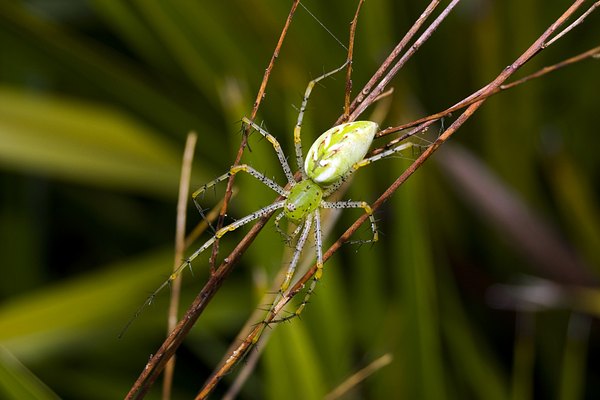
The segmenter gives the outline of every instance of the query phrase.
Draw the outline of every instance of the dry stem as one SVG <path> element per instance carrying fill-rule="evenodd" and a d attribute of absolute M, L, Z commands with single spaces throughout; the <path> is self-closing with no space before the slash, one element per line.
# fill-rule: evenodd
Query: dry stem
<path fill-rule="evenodd" d="M 589 58 L 597 57 L 600 53 L 600 45 L 587 51 L 555 64 L 543 68 L 533 73 L 511 83 L 507 84 L 503 84 L 491 91 L 483 95 L 483 91 L 486 87 L 480 89 L 471 95 L 445 110 L 402 125 L 387 128 L 377 133 L 376 138 L 384 137 L 392 133 L 401 131 L 412 127 L 419 126 L 424 123 L 430 121 L 435 121 L 445 117 L 456 111 L 464 108 L 480 100 L 485 99 L 506 90 L 513 88 L 531 80 L 538 78 L 547 74 Z M 412 136 L 421 132 L 421 129 L 417 128 L 389 142 L 384 146 L 371 151 L 370 155 L 374 155 L 388 149 Z"/>
<path fill-rule="evenodd" d="M 185 248 L 185 233 L 187 209 L 192 164 L 197 136 L 195 132 L 190 132 L 187 137 L 186 143 L 183 156 L 179 189 L 177 208 L 176 225 L 175 246 L 173 270 L 178 268 L 184 256 Z M 178 313 L 181 288 L 181 275 L 178 275 L 172 283 L 172 288 L 169 308 L 168 313 L 168 321 L 167 334 L 171 332 L 175 327 L 178 320 Z M 163 400 L 169 400 L 171 397 L 171 393 L 175 363 L 175 357 L 172 357 L 166 365 L 163 381 L 163 391 L 162 396 Z"/>
<path fill-rule="evenodd" d="M 250 120 L 254 120 L 261 103 L 265 96 L 266 87 L 269 80 L 272 69 L 279 54 L 288 30 L 300 0 L 294 0 L 286 21 L 279 38 L 278 42 L 266 69 L 254 103 L 252 111 L 250 116 Z M 229 202 L 231 198 L 235 174 L 232 174 L 227 183 L 223 204 L 221 210 L 217 224 L 216 230 L 220 229 L 223 225 Z M 248 136 L 250 127 L 246 125 L 243 130 L 242 140 L 233 164 L 234 166 L 239 164 L 244 151 L 247 145 Z M 213 245 L 212 252 L 209 263 L 211 275 L 215 273 L 215 265 L 219 247 L 219 239 L 217 238 Z"/>

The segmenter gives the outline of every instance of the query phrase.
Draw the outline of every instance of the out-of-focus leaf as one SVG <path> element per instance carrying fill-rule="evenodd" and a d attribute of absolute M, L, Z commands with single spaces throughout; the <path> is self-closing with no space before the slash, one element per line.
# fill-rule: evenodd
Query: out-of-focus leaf
<path fill-rule="evenodd" d="M 572 233 L 576 247 L 581 249 L 590 262 L 590 267 L 595 267 L 596 273 L 600 272 L 600 229 L 600 212 L 597 199 L 591 186 L 591 182 L 582 170 L 578 171 L 575 163 L 564 154 L 553 157 L 549 172 L 552 185 L 558 204 L 562 211 L 563 219 Z"/>
<path fill-rule="evenodd" d="M 163 93 L 158 91 L 142 78 L 143 74 L 107 48 L 100 46 L 84 38 L 68 34 L 55 25 L 33 14 L 10 2 L 1 2 L 0 7 L 0 31 L 5 28 L 11 35 L 16 33 L 21 43 L 34 51 L 40 48 L 49 53 L 49 59 L 59 64 L 66 70 L 66 74 L 81 79 L 91 87 L 108 95 L 140 113 L 170 132 L 186 132 L 192 125 L 196 130 L 204 129 L 208 126 Z"/>
<path fill-rule="evenodd" d="M 440 310 L 442 329 L 448 345 L 450 356 L 455 366 L 453 369 L 467 382 L 475 398 L 485 398 L 491 400 L 504 400 L 508 399 L 507 380 L 502 373 L 491 351 L 485 344 L 479 334 L 472 326 L 467 319 L 463 309 L 459 303 L 459 299 L 449 273 L 441 271 L 440 276 L 445 285 L 440 285 L 440 293 L 444 300 L 441 305 Z"/>
<path fill-rule="evenodd" d="M 160 277 L 165 275 L 173 261 L 165 251 L 148 255 L 120 263 L 80 277 L 17 297 L 3 303 L 0 307 L 0 343 L 20 358 L 36 359 L 42 357 L 48 352 L 71 345 L 82 339 L 83 334 L 100 330 L 116 339 L 120 330 L 125 324 L 128 315 L 132 315 L 137 306 L 141 305 L 149 292 L 160 283 Z M 114 322 L 112 327 L 106 325 L 108 321 L 115 321 L 115 317 L 123 319 L 123 323 Z M 123 292 L 129 295 L 122 296 Z"/>
<path fill-rule="evenodd" d="M 559 397 L 560 400 L 567 400 L 584 398 L 586 374 L 587 354 L 591 320 L 588 316 L 573 314 L 570 319 L 568 328 L 566 344 L 564 350 L 563 362 L 561 366 L 561 377 Z"/>
<path fill-rule="evenodd" d="M 5 167 L 91 185 L 99 185 L 168 196 L 176 193 L 180 164 L 180 152 L 176 147 L 142 124 L 113 109 L 83 102 L 53 97 L 29 94 L 6 87 L 0 87 L 0 161 Z"/>
<path fill-rule="evenodd" d="M 319 357 L 304 327 L 297 325 L 292 327 L 283 327 L 273 334 L 265 353 L 269 387 L 265 388 L 266 392 L 271 399 L 294 399 L 301 400 L 322 399 L 328 390 L 323 379 L 324 375 L 319 362 Z"/>
<path fill-rule="evenodd" d="M 42 382 L 28 369 L 4 347 L 0 346 L 0 397 L 6 400 L 22 400 L 27 399 L 46 400 L 57 400 L 60 398 Z"/>
<path fill-rule="evenodd" d="M 397 268 L 398 285 L 403 303 L 403 334 L 398 347 L 405 370 L 411 372 L 404 382 L 408 390 L 407 395 L 412 398 L 443 399 L 447 397 L 446 384 L 444 373 L 437 301 L 437 283 L 431 256 L 431 248 L 429 244 L 424 221 L 421 215 L 422 210 L 418 207 L 419 191 L 423 178 L 422 174 L 414 177 L 405 184 L 393 200 L 397 206 L 399 222 L 393 235 L 400 239 L 394 251 L 394 261 L 393 268 Z"/>
<path fill-rule="evenodd" d="M 156 36 L 156 32 L 148 27 L 140 17 L 136 9 L 126 2 L 106 0 L 94 0 L 90 3 L 97 10 L 100 15 L 120 33 L 122 38 L 125 40 L 153 65 L 161 69 L 165 69 L 173 64 L 170 58 L 163 56 L 168 49 L 164 48 Z"/>

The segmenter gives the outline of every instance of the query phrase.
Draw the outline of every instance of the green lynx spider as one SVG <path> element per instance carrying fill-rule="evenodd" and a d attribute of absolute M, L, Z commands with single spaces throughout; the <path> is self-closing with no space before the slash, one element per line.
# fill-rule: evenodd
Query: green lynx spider
<path fill-rule="evenodd" d="M 325 200 L 337 190 L 347 178 L 360 168 L 411 147 L 412 143 L 408 142 L 382 152 L 372 157 L 364 158 L 378 130 L 378 124 L 370 121 L 356 121 L 338 125 L 324 132 L 312 145 L 304 160 L 301 141 L 301 127 L 308 100 L 315 84 L 343 69 L 347 64 L 324 74 L 309 82 L 302 101 L 294 131 L 294 138 L 296 162 L 301 174 L 301 181 L 296 181 L 281 146 L 274 136 L 246 117 L 242 119 L 243 124 L 251 127 L 270 142 L 275 151 L 288 182 L 289 190 L 268 178 L 247 164 L 232 166 L 228 172 L 199 188 L 192 196 L 197 208 L 203 212 L 196 199 L 206 190 L 240 172 L 249 174 L 284 198 L 266 206 L 216 231 L 213 236 L 183 262 L 157 290 L 149 296 L 145 304 L 150 304 L 158 293 L 178 276 L 199 255 L 224 235 L 277 210 L 283 209 L 275 218 L 276 229 L 290 240 L 299 235 L 296 241 L 294 252 L 284 280 L 279 289 L 279 296 L 289 288 L 304 246 L 312 229 L 314 235 L 317 270 L 302 302 L 293 314 L 281 319 L 286 320 L 298 315 L 302 312 L 317 283 L 321 279 L 323 267 L 323 244 L 320 209 L 362 208 L 369 217 L 373 237 L 366 242 L 376 242 L 378 238 L 377 226 L 370 207 L 365 201 L 342 201 L 330 202 Z M 297 226 L 289 237 L 280 230 L 280 222 L 284 218 Z"/>

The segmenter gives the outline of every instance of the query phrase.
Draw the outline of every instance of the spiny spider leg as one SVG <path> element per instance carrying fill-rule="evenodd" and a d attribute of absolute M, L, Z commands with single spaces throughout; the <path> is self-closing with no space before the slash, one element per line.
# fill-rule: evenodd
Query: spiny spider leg
<path fill-rule="evenodd" d="M 377 225 L 374 217 L 373 212 L 369 204 L 363 201 L 344 201 L 330 202 L 322 201 L 320 205 L 324 208 L 334 209 L 353 208 L 362 208 L 368 216 L 370 221 L 371 228 L 373 235 L 372 239 L 366 240 L 354 241 L 351 243 L 376 243 L 379 239 L 379 235 Z"/>
<path fill-rule="evenodd" d="M 274 136 L 269 133 L 261 127 L 246 117 L 242 118 L 242 123 L 250 126 L 266 138 L 272 145 L 277 154 L 279 160 L 283 170 L 290 185 L 296 182 L 294 178 L 289 165 L 286 157 L 282 150 L 281 146 Z"/>
<path fill-rule="evenodd" d="M 307 179 L 307 175 L 304 169 L 304 163 L 301 140 L 301 127 L 308 100 L 316 83 L 344 69 L 348 64 L 347 60 L 343 65 L 314 79 L 310 81 L 305 91 L 304 97 L 302 101 L 298 116 L 296 125 L 294 129 L 294 139 L 296 158 L 299 170 L 301 171 L 302 179 Z"/>
<path fill-rule="evenodd" d="M 202 218 L 207 222 L 212 231 L 216 233 L 216 231 L 212 226 L 205 216 L 203 208 L 198 201 L 198 197 L 208 189 L 223 181 L 228 179 L 231 175 L 235 175 L 239 172 L 245 172 L 254 177 L 273 190 L 283 196 L 288 195 L 284 188 L 251 167 L 245 164 L 241 164 L 230 168 L 229 172 L 226 173 L 201 187 L 192 194 L 192 198 L 195 205 Z"/>
<path fill-rule="evenodd" d="M 291 261 L 286 272 L 286 275 L 269 309 L 269 314 L 274 313 L 274 309 L 281 298 L 290 285 L 295 273 L 296 268 L 312 227 L 312 222 L 313 218 L 311 214 L 303 223 L 298 226 L 302 229 L 302 232 L 296 243 L 294 253 Z M 289 319 L 292 317 L 284 319 L 270 321 L 276 323 Z M 268 325 L 267 318 L 261 322 L 265 325 Z"/>
<path fill-rule="evenodd" d="M 236 174 L 240 172 L 245 172 L 252 176 L 282 196 L 287 196 L 288 192 L 274 181 L 268 178 L 248 165 L 244 164 L 239 164 L 241 165 L 232 166 L 228 172 L 201 187 L 193 193 L 192 197 L 197 208 L 201 209 L 197 201 L 197 197 L 208 189 Z"/>
<path fill-rule="evenodd" d="M 323 192 L 323 197 L 326 198 L 332 194 L 352 175 L 359 169 L 374 162 L 382 159 L 406 149 L 413 147 L 424 147 L 411 142 L 407 142 L 391 149 L 386 150 L 378 154 L 371 157 L 364 158 L 364 159 L 354 164 L 351 169 L 342 176 L 339 181 L 338 181 L 329 187 Z"/>
<path fill-rule="evenodd" d="M 304 223 L 303 226 L 302 232 L 300 236 L 297 241 L 292 259 L 289 266 L 284 280 L 279 289 L 280 294 L 284 293 L 288 288 L 290 284 L 293 277 L 303 249 L 310 232 L 312 225 L 312 218 L 308 217 Z"/>
<path fill-rule="evenodd" d="M 236 230 L 236 229 L 276 210 L 284 207 L 285 200 L 275 202 L 256 211 L 220 229 L 207 241 L 191 255 L 182 262 L 182 264 L 173 271 L 167 280 L 162 283 L 146 300 L 136 311 L 132 317 L 125 326 L 119 335 L 121 338 L 134 320 L 143 312 L 145 308 L 151 305 L 158 293 L 173 282 L 181 273 L 186 267 L 191 267 L 191 262 L 214 243 L 216 239 L 219 239 L 229 232 Z"/>
<path fill-rule="evenodd" d="M 323 256 L 322 251 L 323 247 L 322 242 L 322 234 L 320 212 L 317 208 L 314 213 L 315 225 L 315 234 L 316 258 L 316 263 L 317 269 L 314 275 L 313 275 L 311 284 L 306 293 L 304 298 L 302 302 L 298 308 L 295 312 L 295 316 L 299 316 L 305 307 L 317 284 L 320 280 L 322 276 L 323 272 Z"/>
<path fill-rule="evenodd" d="M 366 158 L 359 162 L 354 165 L 352 170 L 353 172 L 361 168 L 374 162 L 387 157 L 394 154 L 406 149 L 413 147 L 425 147 L 427 146 L 422 146 L 411 142 L 407 142 L 388 150 L 386 150 L 378 154 L 371 157 Z"/>
<path fill-rule="evenodd" d="M 304 309 L 322 276 L 323 272 L 323 253 L 322 232 L 321 225 L 320 212 L 317 208 L 307 219 L 314 219 L 315 223 L 314 232 L 315 236 L 316 262 L 317 269 L 312 278 L 311 283 L 305 294 L 304 298 L 300 304 L 292 314 L 278 319 L 274 319 L 271 323 L 278 323 L 287 321 L 300 316 L 300 315 Z M 274 302 L 275 307 L 276 302 Z"/>

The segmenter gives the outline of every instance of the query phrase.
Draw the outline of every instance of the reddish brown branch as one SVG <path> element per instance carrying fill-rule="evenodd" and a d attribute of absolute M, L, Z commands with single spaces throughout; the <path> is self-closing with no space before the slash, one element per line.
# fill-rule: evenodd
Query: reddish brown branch
<path fill-rule="evenodd" d="M 344 112 L 341 118 L 340 122 L 346 122 L 348 119 L 350 111 L 350 101 L 352 86 L 352 65 L 354 45 L 354 41 L 357 23 L 360 10 L 365 0 L 360 0 L 358 5 L 353 19 L 351 22 L 348 51 L 347 58 L 347 63 L 346 84 L 344 100 Z"/>
<path fill-rule="evenodd" d="M 377 85 L 373 88 L 365 98 L 364 101 L 357 104 L 348 119 L 350 121 L 354 121 L 367 107 L 373 103 L 375 99 L 383 92 L 391 80 L 405 64 L 416 52 L 431 36 L 437 29 L 442 22 L 459 2 L 461 0 L 452 0 L 449 4 L 415 42 L 381 79 Z M 426 12 L 430 9 L 428 8 Z"/>
<path fill-rule="evenodd" d="M 600 46 L 599 46 L 550 66 L 545 67 L 527 76 L 508 84 L 503 84 L 491 91 L 485 91 L 487 86 L 481 89 L 449 108 L 445 110 L 402 125 L 387 128 L 379 132 L 376 136 L 378 138 L 416 126 L 428 121 L 438 120 L 456 111 L 464 108 L 480 100 L 485 99 L 500 92 L 513 88 L 528 81 L 541 77 L 547 74 L 589 58 L 597 57 L 600 53 Z M 386 146 L 372 151 L 372 154 L 376 154 L 404 140 L 421 131 L 417 129 L 410 132 L 386 144 Z"/>
<path fill-rule="evenodd" d="M 350 106 L 350 112 L 355 110 L 359 103 L 365 102 L 365 97 L 369 95 L 378 81 L 380 81 L 385 73 L 394 61 L 400 54 L 416 33 L 439 4 L 439 0 L 433 0 L 409 30 L 374 74 L 365 86 L 359 93 Z M 348 120 L 348 116 L 345 114 L 337 120 L 336 125 Z"/>
<path fill-rule="evenodd" d="M 300 0 L 294 0 L 286 21 L 279 38 L 278 42 L 266 69 L 254 103 L 252 111 L 250 116 L 250 120 L 254 120 L 261 103 L 265 96 L 266 92 L 266 87 L 270 77 L 275 61 L 278 57 L 288 30 Z M 224 220 L 232 193 L 233 185 L 235 174 L 232 174 L 228 180 L 222 206 L 216 228 L 217 230 L 224 226 Z M 245 126 L 243 132 L 241 143 L 233 165 L 239 165 L 244 151 L 247 145 L 249 130 L 249 126 Z M 217 238 L 213 246 L 210 261 L 209 260 L 211 275 L 215 272 L 215 265 L 219 247 L 219 239 Z"/>
<path fill-rule="evenodd" d="M 588 58 L 597 57 L 600 53 L 600 46 L 580 54 L 553 65 L 542 68 L 536 72 L 511 83 L 501 85 L 485 95 L 482 94 L 486 87 L 479 90 L 453 106 L 445 110 L 402 125 L 387 128 L 379 132 L 376 136 L 378 138 L 413 127 L 417 126 L 417 128 L 413 129 L 399 137 L 388 142 L 383 146 L 370 151 L 369 156 L 375 155 L 393 147 L 406 139 L 423 131 L 421 124 L 430 121 L 436 121 L 449 115 L 455 111 L 462 109 L 480 100 L 487 98 L 505 90 L 513 88 L 528 81 L 535 79 L 562 68 L 584 60 Z"/>

